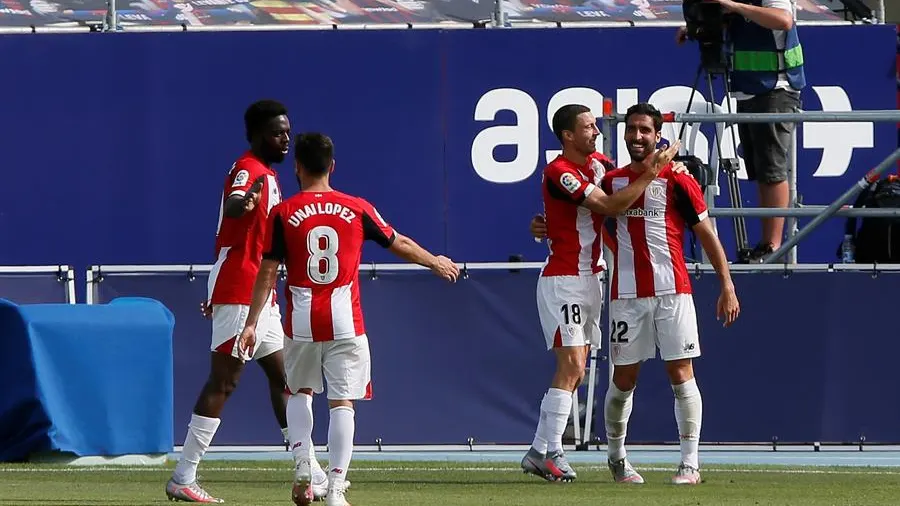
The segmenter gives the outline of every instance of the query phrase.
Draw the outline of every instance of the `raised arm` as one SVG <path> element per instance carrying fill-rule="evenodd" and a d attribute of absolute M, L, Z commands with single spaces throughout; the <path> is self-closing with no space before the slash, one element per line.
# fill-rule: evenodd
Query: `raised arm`
<path fill-rule="evenodd" d="M 647 187 L 654 179 L 656 175 L 647 171 L 632 183 L 618 191 L 611 194 L 606 194 L 600 187 L 594 187 L 582 203 L 583 206 L 598 214 L 610 216 L 618 214 L 626 210 L 637 200 Z"/>
<path fill-rule="evenodd" d="M 260 193 L 265 181 L 265 175 L 258 176 L 254 181 L 250 182 L 249 179 L 251 172 L 245 169 L 242 169 L 237 172 L 232 180 L 231 192 L 225 201 L 223 207 L 223 215 L 232 218 L 238 218 L 254 209 L 260 200 Z"/>
<path fill-rule="evenodd" d="M 585 198 L 583 205 L 595 213 L 606 215 L 616 215 L 626 210 L 637 200 L 647 187 L 672 160 L 677 154 L 681 142 L 676 140 L 676 142 L 664 149 L 658 149 L 647 161 L 648 168 L 633 182 L 620 190 L 610 194 L 605 193 L 602 189 L 595 187 Z"/>

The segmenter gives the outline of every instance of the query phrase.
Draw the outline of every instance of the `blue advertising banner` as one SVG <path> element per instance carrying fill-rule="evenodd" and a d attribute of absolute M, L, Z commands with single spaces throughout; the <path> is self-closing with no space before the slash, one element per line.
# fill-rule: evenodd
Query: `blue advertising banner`
<path fill-rule="evenodd" d="M 108 264 L 211 263 L 223 176 L 246 147 L 241 119 L 246 106 L 259 98 L 277 98 L 288 105 L 294 131 L 324 130 L 337 144 L 334 186 L 368 198 L 398 230 L 459 261 L 504 261 L 513 253 L 533 261 L 543 260 L 547 248 L 532 241 L 526 229 L 530 217 L 540 210 L 540 170 L 558 147 L 548 124 L 553 112 L 563 103 L 580 100 L 599 112 L 603 97 L 612 98 L 620 112 L 639 100 L 649 100 L 663 110 L 683 110 L 691 93 L 698 61 L 696 45 L 674 46 L 674 28 L 614 29 L 331 31 L 69 35 L 0 37 L 6 75 L 16 77 L 0 81 L 5 124 L 1 127 L 7 166 L 17 168 L 9 184 L 17 185 L 0 206 L 0 237 L 14 237 L 0 248 L 0 264 Z M 893 26 L 802 27 L 801 31 L 809 85 L 801 95 L 805 110 L 837 111 L 896 108 L 896 34 Z M 803 124 L 798 133 L 799 190 L 805 204 L 827 204 L 897 146 L 896 125 L 888 123 Z M 798 246 L 803 262 L 831 262 L 841 234 L 840 220 L 832 220 Z M 703 159 L 708 158 L 714 139 L 707 125 L 688 146 Z M 833 47 L 850 43 L 868 50 L 835 65 Z M 297 190 L 290 160 L 277 167 L 286 194 Z M 722 97 L 699 92 L 693 110 L 706 110 L 708 102 L 724 110 Z M 375 246 L 364 253 L 366 262 L 394 260 L 388 253 Z M 731 256 L 735 247 L 730 224 L 723 220 L 719 231 Z M 743 182 L 744 205 L 755 205 L 756 186 Z M 724 176 L 717 206 L 730 206 Z M 752 240 L 756 239 L 759 220 L 748 220 Z M 613 155 L 623 153 L 618 126 Z M 733 152 L 730 134 L 724 136 L 724 154 Z M 664 134 L 670 139 L 678 125 L 667 125 Z"/>
<path fill-rule="evenodd" d="M 123 27 L 146 26 L 258 26 L 262 25 L 327 26 L 386 24 L 461 23 L 483 24 L 492 18 L 496 7 L 495 1 L 481 0 L 265 0 L 153 0 L 131 1 L 116 0 L 118 25 Z M 604 21 L 678 21 L 682 19 L 682 0 L 501 0 L 509 23 Z M 0 27 L 19 26 L 45 26 L 100 25 L 107 15 L 107 0 L 0 0 Z M 831 21 L 841 19 L 819 0 L 797 0 L 798 20 Z"/>
<path fill-rule="evenodd" d="M 703 355 L 694 365 L 704 399 L 703 442 L 769 442 L 774 435 L 782 442 L 855 441 L 863 434 L 869 442 L 898 442 L 900 403 L 884 402 L 883 393 L 900 389 L 900 379 L 890 373 L 900 344 L 886 328 L 884 316 L 895 310 L 897 274 L 799 272 L 786 276 L 779 272 L 768 274 L 735 274 L 735 283 L 742 307 L 740 319 L 728 330 L 714 317 L 719 288 L 717 278 L 708 272 L 692 279 Z M 536 270 L 508 271 L 473 271 L 452 286 L 424 272 L 378 272 L 376 278 L 361 272 L 360 286 L 364 316 L 372 350 L 373 400 L 358 403 L 356 444 L 373 445 L 378 437 L 385 444 L 464 444 L 470 436 L 480 443 L 525 444 L 532 440 L 541 401 L 554 371 L 554 356 L 545 349 L 535 304 Z M 208 373 L 210 322 L 200 316 L 198 303 L 205 295 L 206 276 L 168 275 L 139 276 L 106 275 L 99 287 L 100 303 L 122 296 L 153 297 L 176 314 L 174 341 L 174 444 L 182 444 L 192 407 Z M 251 364 L 225 408 L 214 445 L 280 445 L 281 437 L 269 404 L 264 374 Z M 677 441 L 672 392 L 659 359 L 642 366 L 629 433 L 631 442 L 668 442 Z M 594 433 L 603 439 L 602 403 L 607 384 L 606 361 L 598 367 Z M 313 440 L 324 445 L 327 433 L 327 404 L 323 395 L 313 400 L 317 420 Z M 862 339 L 879 353 L 859 353 L 858 342 Z M 879 385 L 875 389 L 856 385 Z"/>

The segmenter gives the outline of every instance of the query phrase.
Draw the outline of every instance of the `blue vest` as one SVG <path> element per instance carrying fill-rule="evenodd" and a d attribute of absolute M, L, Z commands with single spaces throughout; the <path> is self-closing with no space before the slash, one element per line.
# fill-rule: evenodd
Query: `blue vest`
<path fill-rule="evenodd" d="M 736 17 L 731 23 L 728 31 L 731 47 L 732 78 L 731 83 L 732 90 L 754 95 L 763 94 L 775 88 L 779 72 L 784 72 L 791 87 L 798 91 L 805 87 L 806 82 L 803 64 L 803 53 L 795 23 L 786 33 L 785 48 L 783 52 L 777 49 L 773 30 L 761 26 L 740 16 Z M 761 6 L 761 0 L 751 0 L 752 5 Z M 784 55 L 783 67 L 779 62 L 779 53 Z"/>

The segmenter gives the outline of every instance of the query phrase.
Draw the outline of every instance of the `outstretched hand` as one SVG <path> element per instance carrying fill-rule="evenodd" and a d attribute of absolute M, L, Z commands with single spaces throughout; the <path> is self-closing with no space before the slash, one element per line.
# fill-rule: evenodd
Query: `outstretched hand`
<path fill-rule="evenodd" d="M 434 264 L 431 268 L 432 272 L 439 277 L 452 283 L 456 281 L 459 275 L 459 268 L 450 258 L 440 255 L 442 256 L 437 256 Z"/>

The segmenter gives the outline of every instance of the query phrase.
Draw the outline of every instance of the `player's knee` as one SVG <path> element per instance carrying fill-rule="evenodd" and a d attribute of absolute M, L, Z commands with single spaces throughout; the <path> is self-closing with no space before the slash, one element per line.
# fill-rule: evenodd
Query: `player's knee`
<path fill-rule="evenodd" d="M 619 378 L 614 378 L 613 383 L 619 391 L 623 392 L 627 392 L 633 390 L 636 386 L 636 381 L 634 378 L 626 377 L 621 377 Z"/>
<path fill-rule="evenodd" d="M 637 369 L 629 366 L 617 366 L 614 370 L 612 382 L 619 391 L 626 392 L 633 390 L 636 386 L 637 376 Z"/>
<path fill-rule="evenodd" d="M 216 394 L 223 394 L 227 396 L 234 392 L 237 387 L 238 381 L 238 377 L 230 377 L 212 376 L 207 383 L 207 390 Z"/>
<path fill-rule="evenodd" d="M 340 407 L 345 407 L 353 409 L 353 401 L 349 400 L 339 399 L 341 400 L 333 399 L 329 399 L 329 408 L 332 409 Z"/>
<path fill-rule="evenodd" d="M 559 367 L 561 375 L 567 379 L 576 388 L 583 380 L 585 371 L 583 362 L 578 357 L 573 355 L 560 362 Z"/>
<path fill-rule="evenodd" d="M 685 359 L 683 360 L 677 360 L 666 363 L 666 370 L 672 385 L 678 385 L 690 380 L 694 377 L 691 359 Z"/>

